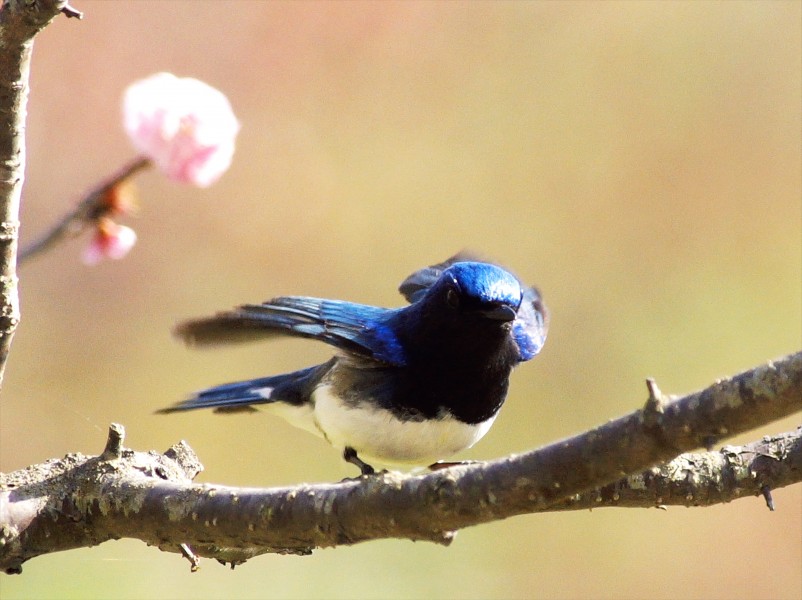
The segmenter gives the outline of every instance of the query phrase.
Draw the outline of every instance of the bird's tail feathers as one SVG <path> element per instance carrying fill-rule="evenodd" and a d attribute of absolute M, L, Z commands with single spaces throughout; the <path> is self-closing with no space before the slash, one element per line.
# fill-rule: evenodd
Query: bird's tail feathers
<path fill-rule="evenodd" d="M 255 410 L 251 405 L 272 402 L 276 400 L 271 398 L 273 376 L 260 379 L 224 384 L 198 392 L 181 402 L 169 407 L 156 411 L 160 414 L 164 414 L 189 410 L 208 408 L 213 408 L 217 411 L 226 412 L 244 410 Z"/>
<path fill-rule="evenodd" d="M 307 401 L 315 385 L 331 365 L 331 360 L 327 363 L 285 374 L 220 385 L 198 392 L 185 400 L 174 405 L 157 411 L 157 413 L 162 414 L 191 410 L 211 408 L 218 412 L 254 411 L 253 405 L 281 402 L 292 404 L 302 404 Z"/>

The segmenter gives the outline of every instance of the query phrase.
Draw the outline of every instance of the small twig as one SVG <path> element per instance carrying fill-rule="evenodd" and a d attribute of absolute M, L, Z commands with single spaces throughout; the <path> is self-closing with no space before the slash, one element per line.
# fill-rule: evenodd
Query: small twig
<path fill-rule="evenodd" d="M 193 573 L 198 571 L 200 567 L 200 559 L 191 549 L 187 544 L 181 543 L 179 546 L 182 555 L 190 562 L 191 570 Z"/>
<path fill-rule="evenodd" d="M 125 431 L 124 427 L 121 425 L 116 423 L 112 423 L 109 428 L 108 436 L 106 445 L 100 457 L 101 460 L 105 461 L 109 461 L 121 458 L 122 454 Z"/>
<path fill-rule="evenodd" d="M 34 256 L 48 249 L 60 241 L 68 237 L 74 237 L 83 232 L 86 228 L 105 216 L 113 209 L 105 203 L 106 196 L 110 190 L 152 164 L 149 158 L 139 157 L 124 167 L 120 171 L 91 191 L 81 200 L 75 208 L 67 214 L 41 238 L 20 251 L 18 260 L 20 264 Z"/>
<path fill-rule="evenodd" d="M 80 20 L 84 17 L 83 12 L 79 11 L 71 6 L 70 4 L 67 4 L 59 11 L 63 14 L 68 18 L 76 18 Z"/>
<path fill-rule="evenodd" d="M 666 400 L 656 382 L 653 378 L 647 378 L 646 383 L 649 395 L 643 409 L 643 415 L 644 423 L 648 426 L 653 426 L 657 425 L 661 416 L 665 411 Z"/>
<path fill-rule="evenodd" d="M 767 485 L 763 485 L 760 490 L 765 500 L 767 506 L 769 510 L 773 512 L 775 509 L 773 498 L 771 492 L 771 488 Z"/>

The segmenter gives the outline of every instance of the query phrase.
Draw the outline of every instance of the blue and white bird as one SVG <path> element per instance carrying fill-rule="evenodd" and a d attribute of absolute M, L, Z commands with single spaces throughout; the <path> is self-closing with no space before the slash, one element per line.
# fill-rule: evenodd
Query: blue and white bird
<path fill-rule="evenodd" d="M 297 296 L 279 297 L 260 304 L 248 304 L 213 316 L 179 323 L 174 333 L 190 345 L 205 346 L 262 339 L 276 335 L 298 336 L 323 341 L 339 349 L 328 362 L 294 372 L 217 386 L 198 393 L 160 413 L 206 408 L 222 411 L 250 410 L 253 405 L 261 405 L 297 426 L 323 437 L 364 474 L 374 473 L 371 462 L 393 465 L 427 465 L 472 446 L 489 431 L 506 397 L 510 372 L 518 363 L 532 359 L 542 349 L 547 333 L 548 315 L 537 289 L 525 286 L 504 268 L 461 253 L 444 262 L 415 272 L 401 283 L 399 290 L 410 304 L 401 308 L 388 309 L 342 301 Z"/>

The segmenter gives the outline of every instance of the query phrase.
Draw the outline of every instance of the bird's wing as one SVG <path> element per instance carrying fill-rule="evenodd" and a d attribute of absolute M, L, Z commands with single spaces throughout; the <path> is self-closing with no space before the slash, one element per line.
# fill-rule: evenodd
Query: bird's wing
<path fill-rule="evenodd" d="M 522 301 L 516 318 L 513 324 L 512 334 L 518 347 L 521 361 L 529 360 L 539 353 L 543 346 L 547 335 L 549 317 L 548 312 L 536 288 L 527 288 L 524 292 Z"/>
<path fill-rule="evenodd" d="M 261 304 L 242 305 L 230 311 L 221 312 L 213 316 L 181 322 L 173 332 L 188 344 L 206 346 L 251 341 L 282 334 L 314 339 L 323 341 L 348 352 L 384 363 L 401 366 L 405 363 L 403 350 L 392 328 L 390 320 L 394 310 L 340 301 L 293 296 L 276 298 Z"/>
<path fill-rule="evenodd" d="M 399 291 L 405 298 L 408 302 L 413 303 L 420 299 L 426 292 L 439 278 L 443 271 L 456 262 L 469 261 L 479 261 L 483 259 L 467 251 L 462 251 L 441 263 L 420 269 L 409 276 L 399 285 Z"/>

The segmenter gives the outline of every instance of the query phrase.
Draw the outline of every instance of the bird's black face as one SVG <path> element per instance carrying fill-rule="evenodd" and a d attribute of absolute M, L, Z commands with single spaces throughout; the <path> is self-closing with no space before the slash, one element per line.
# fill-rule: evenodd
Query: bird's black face
<path fill-rule="evenodd" d="M 469 318 L 478 318 L 499 323 L 507 323 L 515 320 L 523 295 L 523 291 L 517 279 L 503 269 L 484 263 L 463 262 L 454 264 L 443 273 L 439 286 L 434 286 L 433 291 L 443 296 L 446 304 L 452 311 L 457 312 Z"/>
<path fill-rule="evenodd" d="M 513 325 L 522 301 L 523 293 L 519 281 L 502 269 L 485 263 L 466 263 L 453 264 L 444 271 L 422 299 L 401 313 L 405 319 L 401 340 L 408 357 L 405 373 L 426 384 L 411 390 L 405 390 L 404 401 L 423 411 L 431 407 L 446 407 L 450 413 L 467 422 L 476 423 L 493 415 L 505 398 L 509 374 L 517 360 L 518 353 L 513 334 Z"/>
<path fill-rule="evenodd" d="M 468 387 L 482 385 L 475 378 L 488 377 L 488 364 L 498 371 L 500 377 L 506 377 L 516 360 L 517 348 L 513 334 L 513 328 L 523 297 L 522 286 L 516 278 L 501 268 L 486 263 L 458 262 L 444 270 L 421 299 L 397 314 L 403 325 L 396 328 L 401 345 L 405 348 L 408 366 L 414 364 L 423 378 L 442 377 L 439 373 L 446 368 L 450 383 L 459 378 L 471 383 Z"/>
<path fill-rule="evenodd" d="M 466 358 L 472 357 L 479 361 L 487 360 L 487 355 L 492 354 L 509 345 L 511 331 L 521 300 L 522 293 L 519 282 L 514 279 L 508 284 L 492 287 L 477 282 L 475 277 L 469 279 L 464 272 L 453 272 L 453 265 L 437 281 L 413 310 L 420 316 L 412 319 L 410 347 L 426 348 L 433 354 L 453 360 L 456 356 Z M 499 277 L 490 281 L 495 284 Z"/>
<path fill-rule="evenodd" d="M 473 296 L 464 292 L 456 280 L 446 281 L 445 302 L 448 310 L 455 314 L 460 314 L 468 318 L 486 319 L 492 322 L 505 323 L 513 321 L 516 317 L 519 302 L 514 304 L 504 300 L 489 300 L 485 298 Z"/>

